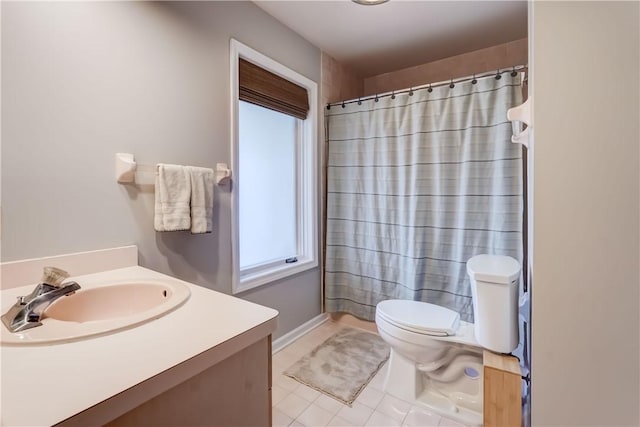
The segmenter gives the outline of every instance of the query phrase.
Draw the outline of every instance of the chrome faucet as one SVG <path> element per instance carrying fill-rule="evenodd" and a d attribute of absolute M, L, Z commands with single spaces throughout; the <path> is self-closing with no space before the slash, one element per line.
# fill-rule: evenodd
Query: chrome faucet
<path fill-rule="evenodd" d="M 42 325 L 40 321 L 43 313 L 49 305 L 59 298 L 63 296 L 71 295 L 80 289 L 80 285 L 75 282 L 62 283 L 69 275 L 66 271 L 52 267 L 45 267 L 43 272 L 42 283 L 38 284 L 34 290 L 28 295 L 18 297 L 18 301 L 7 312 L 1 316 L 2 321 L 7 328 L 12 332 L 18 332 Z"/>

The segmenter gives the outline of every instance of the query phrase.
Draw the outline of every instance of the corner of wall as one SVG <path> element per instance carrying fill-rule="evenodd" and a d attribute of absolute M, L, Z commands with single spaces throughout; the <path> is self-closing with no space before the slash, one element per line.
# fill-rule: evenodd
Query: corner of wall
<path fill-rule="evenodd" d="M 321 55 L 321 97 L 323 104 L 341 101 L 342 100 L 352 99 L 363 95 L 364 87 L 364 79 L 359 73 L 348 66 L 338 61 L 322 50 Z"/>

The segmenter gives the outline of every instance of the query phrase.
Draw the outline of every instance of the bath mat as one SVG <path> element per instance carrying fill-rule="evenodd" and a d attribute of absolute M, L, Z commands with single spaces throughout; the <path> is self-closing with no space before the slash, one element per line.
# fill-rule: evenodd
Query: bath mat
<path fill-rule="evenodd" d="M 314 349 L 286 370 L 284 374 L 312 388 L 330 396 L 350 406 L 359 394 L 389 358 L 389 346 L 376 334 L 350 328 L 343 328 Z"/>

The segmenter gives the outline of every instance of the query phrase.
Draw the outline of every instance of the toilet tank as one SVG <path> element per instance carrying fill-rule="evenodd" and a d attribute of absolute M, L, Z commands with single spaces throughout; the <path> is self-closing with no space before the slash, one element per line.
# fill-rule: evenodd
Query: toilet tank
<path fill-rule="evenodd" d="M 500 353 L 509 353 L 517 347 L 519 342 L 518 311 L 518 281 L 520 274 L 520 263 L 511 257 L 498 255 L 477 255 L 467 261 L 467 272 L 470 278 L 473 299 L 475 336 L 478 343 L 489 350 Z"/>

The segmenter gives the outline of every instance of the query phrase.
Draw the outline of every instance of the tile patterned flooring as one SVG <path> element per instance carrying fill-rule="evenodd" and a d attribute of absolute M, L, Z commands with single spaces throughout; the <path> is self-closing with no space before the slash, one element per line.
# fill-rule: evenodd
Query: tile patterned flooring
<path fill-rule="evenodd" d="M 327 321 L 283 349 L 273 356 L 273 385 L 272 389 L 273 427 L 291 426 L 315 427 L 319 426 L 348 427 L 364 426 L 397 427 L 465 427 L 454 421 L 446 419 L 423 408 L 404 401 L 387 394 L 383 390 L 383 382 L 387 364 L 382 368 L 361 393 L 350 408 L 338 401 L 283 375 L 282 372 L 345 325 L 331 321 Z"/>

